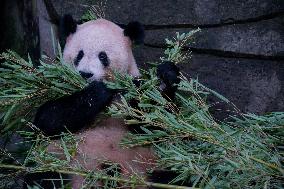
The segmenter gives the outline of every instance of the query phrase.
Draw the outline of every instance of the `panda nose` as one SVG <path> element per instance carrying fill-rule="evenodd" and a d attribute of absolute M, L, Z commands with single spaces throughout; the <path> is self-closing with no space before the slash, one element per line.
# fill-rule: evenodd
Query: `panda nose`
<path fill-rule="evenodd" d="M 94 75 L 92 73 L 88 73 L 80 71 L 79 70 L 80 75 L 85 79 L 88 79 L 92 77 Z"/>

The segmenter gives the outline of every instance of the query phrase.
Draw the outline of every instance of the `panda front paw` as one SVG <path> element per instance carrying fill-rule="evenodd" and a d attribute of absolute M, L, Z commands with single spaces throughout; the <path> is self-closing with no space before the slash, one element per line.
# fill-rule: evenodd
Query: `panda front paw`
<path fill-rule="evenodd" d="M 180 71 L 178 67 L 172 62 L 168 61 L 169 62 L 165 62 L 157 66 L 157 76 L 161 81 L 160 88 L 162 92 L 162 95 L 170 100 L 173 100 L 175 96 L 175 93 L 177 89 L 177 85 L 175 84 L 179 84 L 180 80 L 179 75 L 180 77 Z"/>
<path fill-rule="evenodd" d="M 180 81 L 180 77 L 179 79 L 180 74 L 179 69 L 173 62 L 165 62 L 159 65 L 158 64 L 157 70 L 157 74 L 158 78 L 162 80 L 168 87 L 175 85 L 173 84 L 178 84 Z"/>
<path fill-rule="evenodd" d="M 180 81 L 180 77 L 179 79 L 180 73 L 180 71 L 178 67 L 172 62 L 168 62 L 170 61 L 166 62 L 165 62 L 159 65 L 158 64 L 157 71 L 157 75 L 160 80 L 165 84 L 165 87 L 173 87 L 174 84 L 178 84 Z"/>
<path fill-rule="evenodd" d="M 73 133 L 78 131 L 83 128 L 85 128 L 93 122 L 97 115 L 107 107 L 111 102 L 116 91 L 108 88 L 103 82 L 98 81 L 94 81 L 85 88 L 70 95 L 66 96 L 47 102 L 38 108 L 35 118 L 33 123 L 47 136 L 59 135 L 63 132 L 69 131 Z"/>

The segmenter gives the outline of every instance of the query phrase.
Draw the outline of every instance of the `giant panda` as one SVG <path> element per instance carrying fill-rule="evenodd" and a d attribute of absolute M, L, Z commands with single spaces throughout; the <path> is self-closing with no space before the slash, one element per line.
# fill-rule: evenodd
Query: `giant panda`
<path fill-rule="evenodd" d="M 97 115 L 105 109 L 114 99 L 118 91 L 109 89 L 106 86 L 102 81 L 108 77 L 109 70 L 115 70 L 121 73 L 126 73 L 132 75 L 134 79 L 140 76 L 132 51 L 133 44 L 142 44 L 145 36 L 143 26 L 138 22 L 131 22 L 123 28 L 112 22 L 104 19 L 100 19 L 94 20 L 78 25 L 71 15 L 65 15 L 60 23 L 61 33 L 61 39 L 64 39 L 65 43 L 63 54 L 64 60 L 69 63 L 74 65 L 76 69 L 90 84 L 82 90 L 71 95 L 47 102 L 40 107 L 37 112 L 33 123 L 37 127 L 47 136 L 55 136 L 63 132 L 70 132 L 75 133 L 77 138 L 84 139 L 79 142 L 77 153 L 72 159 L 71 163 L 80 163 L 87 170 L 103 169 L 106 161 L 116 163 L 120 166 L 121 176 L 128 178 L 132 173 L 147 179 L 147 170 L 153 167 L 157 158 L 150 147 L 137 147 L 126 149 L 120 147 L 119 144 L 122 139 L 129 131 L 123 120 L 109 117 L 97 121 Z M 174 98 L 174 93 L 177 88 L 173 85 L 179 82 L 179 70 L 173 63 L 167 62 L 158 66 L 158 76 L 163 84 L 163 89 L 171 99 Z M 71 175 L 71 180 L 72 188 L 81 188 L 84 181 L 83 177 Z M 41 176 L 36 179 L 27 181 L 27 184 L 33 184 L 30 182 L 38 181 L 43 178 Z M 50 146 L 49 150 L 56 152 L 58 149 L 54 146 Z M 141 159 L 143 163 L 134 160 Z"/>

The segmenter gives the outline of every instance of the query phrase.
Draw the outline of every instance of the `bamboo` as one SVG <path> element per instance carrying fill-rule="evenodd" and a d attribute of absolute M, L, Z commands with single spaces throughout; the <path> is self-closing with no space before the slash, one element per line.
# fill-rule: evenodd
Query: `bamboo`
<path fill-rule="evenodd" d="M 98 175 L 100 176 L 94 176 L 101 180 L 110 180 L 119 182 L 124 183 L 133 184 L 141 186 L 154 187 L 164 189 L 198 189 L 198 188 L 182 186 L 173 185 L 169 184 L 155 183 L 154 182 L 134 181 L 123 179 L 121 178 L 104 176 Z M 64 174 L 68 174 L 79 175 L 84 177 L 88 175 L 87 173 L 77 171 L 63 170 L 45 170 L 39 169 L 41 170 L 37 170 L 33 171 L 33 173 L 40 172 L 52 171 Z M 8 169 L 12 169 L 21 170 L 27 172 L 31 172 L 31 168 L 29 167 L 21 166 L 17 165 L 1 164 L 0 163 L 0 168 Z"/>

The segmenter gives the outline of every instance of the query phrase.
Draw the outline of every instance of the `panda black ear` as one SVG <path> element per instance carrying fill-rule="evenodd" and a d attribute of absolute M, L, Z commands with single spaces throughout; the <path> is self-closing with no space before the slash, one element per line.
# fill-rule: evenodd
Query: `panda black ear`
<path fill-rule="evenodd" d="M 144 26 L 140 23 L 136 21 L 135 22 L 131 22 L 125 26 L 124 31 L 124 35 L 129 37 L 135 44 L 143 44 L 144 42 L 145 34 L 144 30 Z"/>
<path fill-rule="evenodd" d="M 73 19 L 72 15 L 68 14 L 66 14 L 60 19 L 59 26 L 59 33 L 60 43 L 62 47 L 65 45 L 66 39 L 69 35 L 75 33 L 77 29 L 77 24 L 75 20 Z"/>
<path fill-rule="evenodd" d="M 77 27 L 77 23 L 76 22 L 71 15 L 67 14 L 63 16 L 60 21 L 60 31 L 62 36 L 67 37 L 71 34 L 76 32 Z"/>

